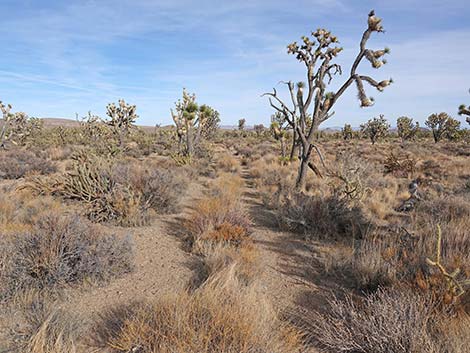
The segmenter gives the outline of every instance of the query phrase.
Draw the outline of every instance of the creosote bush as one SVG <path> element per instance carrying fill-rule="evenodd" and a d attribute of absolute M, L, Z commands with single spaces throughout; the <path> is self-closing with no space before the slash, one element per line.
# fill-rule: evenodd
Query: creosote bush
<path fill-rule="evenodd" d="M 13 149 L 9 151 L 0 151 L 0 179 L 16 179 L 24 177 L 27 174 L 33 173 L 40 174 L 49 174 L 55 172 L 56 168 L 53 163 L 46 159 L 38 157 L 32 152 L 24 150 Z"/>
<path fill-rule="evenodd" d="M 339 352 L 352 353 L 360 352 L 369 353 L 407 353 L 411 352 L 422 353 L 440 353 L 439 337 L 434 337 L 433 327 L 434 319 L 432 302 L 423 297 L 408 291 L 378 291 L 377 293 L 367 296 L 362 302 L 356 303 L 350 296 L 344 300 L 336 299 L 330 300 L 330 306 L 325 314 L 317 313 L 311 313 L 304 319 L 305 325 L 311 334 L 311 339 L 319 344 L 325 352 L 335 353 Z"/>
<path fill-rule="evenodd" d="M 0 257 L 1 261 L 0 274 L 0 297 L 6 299 L 23 292 L 33 289 L 44 290 L 48 291 L 63 288 L 68 285 L 78 284 L 85 280 L 103 281 L 130 271 L 132 267 L 132 250 L 130 238 L 120 238 L 113 234 L 106 234 L 77 217 L 62 216 L 57 214 L 52 214 L 41 217 L 30 231 L 7 236 L 0 233 Z"/>

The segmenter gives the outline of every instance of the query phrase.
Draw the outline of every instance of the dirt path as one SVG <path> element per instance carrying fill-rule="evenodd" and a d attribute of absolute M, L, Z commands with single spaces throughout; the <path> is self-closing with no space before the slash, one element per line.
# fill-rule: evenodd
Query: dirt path
<path fill-rule="evenodd" d="M 72 291 L 67 301 L 66 307 L 73 312 L 84 313 L 90 318 L 105 307 L 145 299 L 154 299 L 162 296 L 175 294 L 186 288 L 194 276 L 193 266 L 194 256 L 184 250 L 182 240 L 182 223 L 187 215 L 193 201 L 200 197 L 201 189 L 200 184 L 192 183 L 191 187 L 181 204 L 181 213 L 172 215 L 158 215 L 149 226 L 132 228 L 112 227 L 106 227 L 108 231 L 114 232 L 122 236 L 131 235 L 134 247 L 134 268 L 132 272 L 103 285 L 93 287 L 84 290 Z"/>

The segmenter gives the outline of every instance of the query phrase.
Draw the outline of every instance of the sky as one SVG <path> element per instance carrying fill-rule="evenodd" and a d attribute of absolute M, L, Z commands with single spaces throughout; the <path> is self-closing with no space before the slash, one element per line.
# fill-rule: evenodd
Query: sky
<path fill-rule="evenodd" d="M 467 0 L 442 1 L 422 0 L 369 1 L 365 0 L 254 0 L 250 1 L 176 0 L 0 0 L 0 26 L 2 49 L 0 53 L 0 100 L 12 104 L 14 111 L 21 111 L 39 117 L 74 118 L 76 113 L 84 117 L 88 111 L 104 117 L 106 105 L 121 98 L 137 106 L 138 125 L 172 124 L 170 110 L 184 89 L 195 93 L 200 104 L 208 104 L 220 112 L 223 125 L 236 125 L 240 118 L 245 118 L 248 124 L 269 124 L 272 111 L 266 98 L 260 96 L 274 87 L 281 93 L 286 89 L 279 81 L 305 81 L 305 67 L 292 56 L 287 54 L 286 45 L 319 28 L 327 28 L 337 35 L 344 50 L 336 61 L 343 66 L 344 75 L 335 77 L 328 90 L 335 91 L 347 78 L 347 73 L 358 51 L 359 41 L 367 25 L 367 14 L 373 8 L 382 19 L 386 32 L 374 34 L 367 46 L 372 49 L 391 48 L 387 65 L 375 71 L 365 61 L 357 72 L 371 75 L 378 80 L 393 78 L 394 84 L 381 93 L 371 87 L 366 91 L 377 100 L 373 107 L 360 109 L 355 86 L 351 88 L 334 107 L 335 115 L 321 127 L 343 126 L 346 122 L 356 126 L 381 113 L 394 125 L 397 117 L 406 115 L 422 123 L 430 113 L 445 111 L 466 124 L 457 114 L 459 104 L 470 104 L 470 11 Z"/>

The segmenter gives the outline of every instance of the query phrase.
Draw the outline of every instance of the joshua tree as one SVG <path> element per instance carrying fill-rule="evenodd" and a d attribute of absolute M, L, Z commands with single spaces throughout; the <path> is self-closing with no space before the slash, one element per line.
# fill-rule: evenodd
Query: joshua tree
<path fill-rule="evenodd" d="M 271 116 L 271 120 L 270 131 L 273 136 L 276 140 L 280 141 L 281 147 L 281 158 L 284 159 L 286 158 L 286 141 L 288 132 L 287 131 L 287 127 L 285 124 L 286 122 L 282 114 L 276 113 Z"/>
<path fill-rule="evenodd" d="M 352 128 L 350 124 L 345 124 L 341 132 L 342 132 L 342 136 L 344 140 L 348 140 L 353 138 L 353 132 Z"/>
<path fill-rule="evenodd" d="M 470 125 L 470 106 L 460 105 L 459 108 L 458 114 L 461 115 L 467 115 L 466 119 L 467 123 L 469 123 Z"/>
<path fill-rule="evenodd" d="M 294 55 L 299 61 L 305 65 L 307 73 L 307 84 L 301 83 L 297 84 L 297 92 L 292 82 L 284 82 L 287 86 L 290 93 L 291 103 L 285 103 L 277 94 L 276 88 L 272 93 L 263 94 L 269 97 L 270 104 L 275 110 L 283 115 L 296 134 L 295 138 L 299 138 L 300 156 L 300 163 L 296 183 L 297 190 L 304 188 L 307 167 L 319 174 L 318 168 L 309 160 L 313 149 L 322 157 L 315 143 L 315 135 L 320 125 L 335 113 L 330 111 L 334 105 L 343 94 L 351 85 L 356 84 L 361 107 L 367 107 L 373 105 L 373 99 L 366 96 L 364 82 L 374 87 L 379 91 L 383 91 L 392 81 L 387 79 L 379 82 L 368 76 L 360 75 L 357 71 L 360 63 L 365 59 L 375 68 L 379 68 L 387 62 L 383 57 L 389 53 L 389 49 L 375 50 L 367 49 L 365 45 L 373 32 L 384 32 L 380 18 L 376 17 L 374 11 L 370 11 L 368 19 L 368 26 L 362 36 L 359 47 L 359 52 L 352 64 L 348 77 L 336 92 L 328 92 L 327 87 L 335 75 L 342 73 L 341 66 L 333 62 L 337 55 L 342 51 L 342 47 L 336 46 L 338 39 L 331 32 L 324 29 L 319 29 L 312 33 L 312 37 L 303 36 L 301 45 L 295 42 L 288 45 L 288 53 Z M 310 123 L 308 119 L 309 111 L 311 115 Z M 306 96 L 304 100 L 304 89 Z"/>
<path fill-rule="evenodd" d="M 16 145 L 20 145 L 24 144 L 27 137 L 31 135 L 34 131 L 39 130 L 42 126 L 42 120 L 35 118 L 30 118 L 26 113 L 22 112 L 11 113 L 12 106 L 9 104 L 5 106 L 0 100 L 0 109 L 2 113 L 2 117 L 0 127 L 0 148 L 5 149 L 8 141 Z"/>
<path fill-rule="evenodd" d="M 263 124 L 255 124 L 254 126 L 254 130 L 257 136 L 260 136 L 265 130 L 265 128 Z"/>
<path fill-rule="evenodd" d="M 245 129 L 245 125 L 246 121 L 243 117 L 242 119 L 239 119 L 238 124 L 238 130 L 243 131 Z"/>
<path fill-rule="evenodd" d="M 214 109 L 207 105 L 201 105 L 199 108 L 199 114 L 204 117 L 201 118 L 206 122 L 202 125 L 201 135 L 203 138 L 208 139 L 213 138 L 219 128 L 220 120 L 220 115 L 218 111 Z"/>
<path fill-rule="evenodd" d="M 125 138 L 127 137 L 131 128 L 135 122 L 138 117 L 136 113 L 136 105 L 129 105 L 122 99 L 118 101 L 117 107 L 114 102 L 107 105 L 107 113 L 106 113 L 111 120 L 107 121 L 107 123 L 112 129 L 119 142 L 119 146 L 123 146 Z"/>
<path fill-rule="evenodd" d="M 380 115 L 379 117 L 375 117 L 371 119 L 366 123 L 361 125 L 361 132 L 367 136 L 371 141 L 373 145 L 381 138 L 387 136 L 390 126 L 384 116 L 385 115 Z"/>
<path fill-rule="evenodd" d="M 425 123 L 432 131 L 433 136 L 435 143 L 439 142 L 442 138 L 455 139 L 458 134 L 460 126 L 460 122 L 458 120 L 454 119 L 444 112 L 437 114 L 433 114 L 428 117 Z"/>
<path fill-rule="evenodd" d="M 419 124 L 417 121 L 414 125 L 413 123 L 413 119 L 410 118 L 405 116 L 404 116 L 397 118 L 397 127 L 398 135 L 402 140 L 403 142 L 407 140 L 411 140 L 415 138 L 417 133 L 419 130 Z"/>
<path fill-rule="evenodd" d="M 206 105 L 197 106 L 195 94 L 188 94 L 184 88 L 183 91 L 183 97 L 175 103 L 175 110 L 171 110 L 172 117 L 175 123 L 178 137 L 178 146 L 179 154 L 190 159 L 194 154 L 195 149 L 199 144 L 202 138 L 208 137 L 208 132 L 212 131 L 217 128 L 217 125 L 220 120 L 218 112 Z"/>

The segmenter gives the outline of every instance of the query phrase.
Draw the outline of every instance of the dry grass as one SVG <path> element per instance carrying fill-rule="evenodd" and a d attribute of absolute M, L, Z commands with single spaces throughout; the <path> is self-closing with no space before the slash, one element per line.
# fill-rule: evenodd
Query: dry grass
<path fill-rule="evenodd" d="M 202 287 L 191 293 L 181 293 L 176 296 L 162 298 L 154 303 L 136 303 L 108 309 L 101 314 L 94 329 L 95 334 L 94 344 L 111 352 L 130 352 L 134 351 L 167 353 L 236 353 L 267 352 L 274 353 L 303 352 L 301 335 L 287 324 L 280 321 L 276 312 L 264 297 L 254 287 L 240 284 L 235 273 L 236 264 L 232 264 L 211 276 Z"/>
<path fill-rule="evenodd" d="M 215 182 L 214 186 L 211 190 L 211 195 L 197 202 L 194 206 L 189 219 L 186 224 L 186 228 L 188 232 L 188 239 L 194 252 L 201 253 L 205 247 L 220 243 L 225 243 L 237 246 L 249 241 L 250 229 L 251 222 L 246 211 L 243 207 L 240 201 L 241 191 L 241 182 L 239 177 L 234 177 L 227 179 L 224 177 Z"/>

